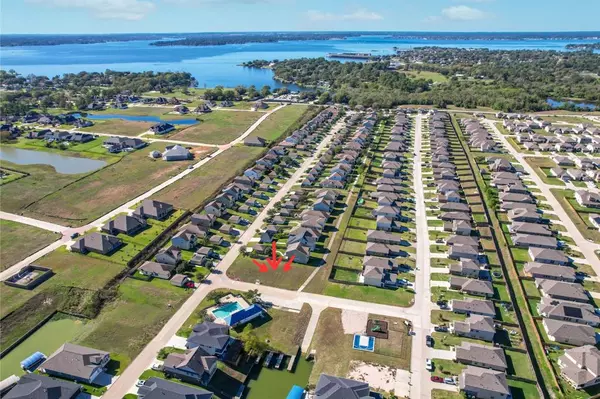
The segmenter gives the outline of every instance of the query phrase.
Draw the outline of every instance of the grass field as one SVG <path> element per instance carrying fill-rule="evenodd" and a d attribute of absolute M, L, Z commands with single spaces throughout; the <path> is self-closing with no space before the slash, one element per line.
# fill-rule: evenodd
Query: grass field
<path fill-rule="evenodd" d="M 298 105 L 289 105 L 269 115 L 248 137 L 261 137 L 269 141 L 277 140 L 285 133 L 288 128 L 301 119 L 308 119 L 305 117 L 312 117 L 320 108 Z"/>
<path fill-rule="evenodd" d="M 168 162 L 161 160 L 153 160 L 148 157 L 148 152 L 154 150 L 164 150 L 164 143 L 154 143 L 144 149 L 132 153 L 123 158 L 118 162 L 97 171 L 65 187 L 60 185 L 55 185 L 52 193 L 42 198 L 37 198 L 28 206 L 22 206 L 29 202 L 24 201 L 20 208 L 16 209 L 8 208 L 14 212 L 23 211 L 25 215 L 40 219 L 52 221 L 71 226 L 82 225 L 95 219 L 162 182 L 184 170 L 189 165 L 199 160 L 203 155 L 197 155 L 195 160 L 191 161 Z M 18 191 L 19 186 L 23 186 L 22 190 L 35 192 L 37 179 L 31 182 L 26 177 L 6 187 Z M 45 175 L 48 180 L 53 177 Z"/>
<path fill-rule="evenodd" d="M 590 213 L 598 213 L 594 209 L 582 207 L 576 202 L 574 192 L 570 190 L 551 189 L 551 191 L 557 200 L 561 205 L 572 221 L 584 237 L 597 243 L 600 243 L 600 232 L 589 224 L 588 217 Z"/>
<path fill-rule="evenodd" d="M 187 290 L 171 285 L 169 281 L 156 279 L 149 282 L 128 278 L 119 286 L 118 297 L 104 308 L 98 317 L 90 322 L 88 333 L 79 337 L 76 341 L 78 344 L 120 354 L 126 364 L 120 366 L 125 367 L 128 362 L 136 356 L 151 339 L 155 337 L 162 327 L 191 293 Z"/>
<path fill-rule="evenodd" d="M 550 173 L 550 169 L 557 166 L 552 160 L 548 158 L 534 157 L 524 157 L 525 161 L 528 162 L 545 184 L 564 186 L 565 184 L 559 178 L 553 177 Z"/>
<path fill-rule="evenodd" d="M 322 294 L 336 297 L 368 302 L 404 307 L 411 306 L 414 301 L 414 293 L 401 288 L 395 290 L 378 288 L 379 287 L 348 285 L 328 282 Z"/>
<path fill-rule="evenodd" d="M 16 222 L 5 220 L 0 220 L 0 269 L 3 270 L 24 259 L 33 253 L 59 239 L 60 235 L 52 232 Z"/>
<path fill-rule="evenodd" d="M 268 273 L 261 273 L 256 265 L 252 262 L 252 258 L 239 256 L 227 271 L 227 274 L 231 279 L 254 283 L 256 280 L 260 280 L 261 284 L 292 290 L 297 290 L 310 275 L 315 270 L 315 266 L 303 265 L 294 263 L 288 272 L 284 272 L 281 268 L 276 271 L 272 271 Z"/>
<path fill-rule="evenodd" d="M 173 204 L 175 207 L 185 209 L 193 209 L 197 207 L 209 198 L 226 182 L 239 174 L 264 151 L 264 148 L 243 146 L 234 146 L 216 157 L 184 178 L 157 193 L 153 198 Z"/>
<path fill-rule="evenodd" d="M 235 139 L 245 132 L 246 130 L 264 114 L 259 112 L 247 112 L 213 111 L 215 112 L 199 116 L 200 122 L 196 125 L 184 129 L 169 138 L 176 140 L 205 143 L 210 144 L 225 144 Z"/>
<path fill-rule="evenodd" d="M 149 122 L 131 121 L 120 119 L 113 119 L 109 120 L 94 120 L 94 125 L 92 126 L 80 129 L 80 131 L 113 134 L 127 136 L 137 136 L 147 131 L 154 123 Z"/>
<path fill-rule="evenodd" d="M 417 71 L 413 70 L 407 71 L 400 70 L 399 72 L 403 73 L 410 77 L 418 79 L 424 79 L 428 80 L 431 79 L 435 83 L 447 82 L 448 78 L 440 73 L 427 71 Z"/>
<path fill-rule="evenodd" d="M 354 360 L 408 370 L 410 369 L 411 342 L 412 338 L 408 334 L 402 319 L 373 315 L 369 315 L 369 318 L 388 321 L 389 335 L 388 340 L 376 339 L 374 353 L 352 350 L 352 343 L 353 335 L 344 333 L 340 309 L 328 308 L 321 313 L 310 348 L 316 350 L 316 360 L 309 383 L 314 384 L 322 373 L 344 377 L 348 373 L 350 361 Z"/>
<path fill-rule="evenodd" d="M 255 319 L 252 323 L 254 326 L 253 332 L 261 341 L 268 342 L 269 347 L 275 350 L 292 355 L 301 344 L 309 321 L 312 310 L 309 304 L 304 304 L 300 313 L 271 308 L 268 311 L 268 317 L 266 320 L 262 319 Z"/>

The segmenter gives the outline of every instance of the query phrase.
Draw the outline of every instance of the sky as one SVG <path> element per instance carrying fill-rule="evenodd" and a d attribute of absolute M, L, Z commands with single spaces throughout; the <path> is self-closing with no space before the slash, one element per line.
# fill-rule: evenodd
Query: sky
<path fill-rule="evenodd" d="M 353 30 L 368 31 L 386 30 L 401 31 L 600 31 L 600 0 L 363 0 L 0 0 L 0 33 L 110 33 L 272 31 L 301 31 L 318 30 L 349 31 Z"/>

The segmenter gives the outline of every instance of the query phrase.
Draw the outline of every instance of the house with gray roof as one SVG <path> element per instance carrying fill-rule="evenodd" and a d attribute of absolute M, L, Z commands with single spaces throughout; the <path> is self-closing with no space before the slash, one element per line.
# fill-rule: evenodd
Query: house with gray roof
<path fill-rule="evenodd" d="M 554 319 L 544 318 L 542 322 L 545 331 L 549 339 L 556 342 L 566 344 L 578 346 L 585 345 L 596 345 L 598 340 L 594 328 L 586 324 L 572 323 Z"/>
<path fill-rule="evenodd" d="M 149 261 L 145 261 L 143 265 L 139 267 L 138 271 L 142 274 L 151 277 L 161 278 L 162 279 L 169 280 L 174 272 L 175 269 L 175 265 L 161 263 Z"/>
<path fill-rule="evenodd" d="M 542 216 L 534 210 L 530 210 L 522 208 L 515 208 L 517 209 L 512 209 L 508 211 L 508 218 L 513 222 L 520 222 L 537 223 L 541 222 Z"/>
<path fill-rule="evenodd" d="M 141 216 L 145 218 L 150 218 L 154 219 L 161 220 L 165 219 L 173 210 L 173 206 L 170 204 L 154 200 L 147 199 L 143 201 L 141 206 L 134 211 L 134 215 Z"/>
<path fill-rule="evenodd" d="M 498 399 L 505 398 L 510 399 L 511 395 L 510 389 L 508 385 L 505 373 L 473 366 L 468 366 L 461 374 L 459 378 L 459 388 L 469 397 L 474 397 L 480 399 Z"/>
<path fill-rule="evenodd" d="M 548 297 L 543 297 L 537 307 L 540 315 L 547 318 L 589 325 L 595 327 L 600 325 L 600 317 L 596 314 L 594 306 L 585 303 L 565 301 L 561 301 Z"/>
<path fill-rule="evenodd" d="M 472 260 L 466 259 L 462 259 L 459 263 L 455 263 L 451 264 L 449 268 L 450 270 L 450 274 L 464 277 L 478 279 L 480 276 L 481 271 L 480 267 L 478 263 Z"/>
<path fill-rule="evenodd" d="M 494 290 L 491 282 L 482 280 L 459 277 L 452 276 L 450 279 L 450 288 L 464 292 L 468 294 L 489 297 L 493 297 L 494 293 Z"/>
<path fill-rule="evenodd" d="M 21 376 L 16 385 L 1 397 L 5 399 L 76 399 L 82 390 L 81 386 L 74 383 L 59 379 L 52 378 L 48 376 L 32 373 Z"/>
<path fill-rule="evenodd" d="M 529 248 L 531 247 L 556 249 L 558 244 L 557 239 L 551 236 L 547 236 L 524 234 L 517 234 L 512 236 L 513 245 L 520 248 Z"/>
<path fill-rule="evenodd" d="M 562 251 L 554 249 L 530 247 L 528 251 L 529 255 L 533 262 L 550 264 L 561 265 L 566 265 L 570 263 L 569 258 Z"/>
<path fill-rule="evenodd" d="M 471 314 L 491 317 L 492 318 L 496 317 L 496 310 L 493 302 L 489 300 L 483 300 L 471 298 L 467 298 L 460 300 L 451 300 L 449 305 L 453 312 L 461 314 L 471 315 Z"/>
<path fill-rule="evenodd" d="M 561 281 L 574 282 L 576 281 L 575 269 L 571 267 L 565 266 L 534 262 L 527 262 L 524 267 L 524 274 L 531 277 L 543 279 L 548 279 Z"/>
<path fill-rule="evenodd" d="M 554 299 L 578 302 L 589 302 L 590 299 L 586 291 L 581 284 L 545 279 L 536 279 L 536 285 L 543 295 Z"/>
<path fill-rule="evenodd" d="M 227 326 L 210 322 L 204 322 L 194 326 L 191 335 L 187 338 L 186 347 L 189 349 L 199 347 L 205 352 L 210 355 L 222 357 L 226 351 L 227 347 L 235 340 L 229 336 L 229 327 Z"/>
<path fill-rule="evenodd" d="M 111 254 L 119 248 L 123 244 L 121 240 L 113 236 L 94 232 L 80 238 L 70 247 L 71 251 L 77 252 L 85 254 L 89 252 L 93 252 L 105 255 Z"/>
<path fill-rule="evenodd" d="M 109 234 L 114 235 L 121 233 L 132 236 L 136 234 L 142 230 L 147 227 L 148 223 L 145 219 L 137 216 L 121 215 L 114 219 L 109 221 L 102 227 L 102 231 L 103 231 Z"/>
<path fill-rule="evenodd" d="M 494 320 L 490 317 L 478 315 L 470 315 L 465 321 L 453 321 L 450 330 L 453 334 L 460 336 L 492 342 L 496 332 L 494 322 Z"/>
<path fill-rule="evenodd" d="M 600 194 L 589 191 L 583 190 L 579 190 L 575 192 L 575 198 L 579 205 L 584 207 L 595 208 L 600 208 Z"/>
<path fill-rule="evenodd" d="M 479 251 L 478 247 L 469 245 L 456 244 L 449 247 L 448 254 L 448 258 L 457 260 L 460 259 L 469 259 L 474 260 L 479 257 Z"/>
<path fill-rule="evenodd" d="M 151 377 L 144 382 L 144 384 L 139 387 L 137 394 L 139 399 L 211 399 L 214 394 L 199 387 L 193 387 L 189 385 L 185 385 L 155 377 Z"/>
<path fill-rule="evenodd" d="M 172 375 L 177 377 L 184 381 L 199 383 L 207 385 L 217 369 L 217 357 L 209 354 L 199 347 L 185 350 L 185 353 L 170 353 L 165 360 L 163 366 L 163 370 L 166 375 Z"/>
<path fill-rule="evenodd" d="M 563 356 L 559 357 L 558 362 L 562 377 L 572 386 L 576 389 L 588 388 L 600 384 L 600 351 L 595 347 L 591 345 L 589 345 L 565 350 Z"/>
<path fill-rule="evenodd" d="M 323 373 L 319 378 L 314 393 L 314 399 L 370 399 L 370 389 L 368 384 L 364 382 L 328 375 Z"/>
<path fill-rule="evenodd" d="M 537 223 L 519 222 L 514 222 L 508 227 L 510 234 L 523 234 L 545 236 L 552 236 L 553 234 L 547 225 Z"/>
<path fill-rule="evenodd" d="M 462 342 L 460 346 L 455 347 L 456 356 L 456 360 L 460 363 L 504 372 L 508 367 L 506 358 L 503 348 L 468 342 Z"/>
<path fill-rule="evenodd" d="M 402 242 L 402 237 L 396 234 L 379 230 L 368 230 L 367 235 L 367 242 L 373 242 L 387 244 L 393 244 L 400 245 Z"/>
<path fill-rule="evenodd" d="M 73 344 L 65 343 L 56 351 L 40 366 L 40 370 L 48 375 L 78 381 L 85 383 L 92 383 L 103 371 L 103 369 L 110 360 L 110 354 L 107 352 Z"/>

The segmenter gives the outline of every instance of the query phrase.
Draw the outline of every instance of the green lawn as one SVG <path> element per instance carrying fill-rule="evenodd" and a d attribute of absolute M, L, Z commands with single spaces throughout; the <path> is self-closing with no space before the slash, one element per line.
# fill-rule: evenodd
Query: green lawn
<path fill-rule="evenodd" d="M 6 220 L 0 220 L 0 270 L 4 270 L 50 244 L 60 238 L 59 234 L 27 225 Z"/>
<path fill-rule="evenodd" d="M 79 130 L 92 133 L 103 133 L 135 137 L 149 130 L 155 123 L 150 122 L 132 121 L 121 119 L 112 119 L 108 120 L 94 120 L 94 125 L 89 127 L 83 128 Z"/>
<path fill-rule="evenodd" d="M 364 286 L 348 285 L 328 282 L 322 294 L 336 297 L 368 302 L 390 305 L 404 307 L 411 306 L 414 301 L 414 293 L 402 288 L 394 290 L 369 286 Z"/>
<path fill-rule="evenodd" d="M 458 376 L 466 366 L 462 364 L 452 360 L 438 359 L 432 359 L 432 363 L 434 367 L 433 375 L 438 376 L 445 377 Z"/>
<path fill-rule="evenodd" d="M 256 265 L 251 261 L 254 258 L 238 256 L 227 272 L 228 277 L 239 280 L 253 283 L 259 279 L 261 284 L 292 290 L 297 290 L 315 269 L 315 266 L 298 264 L 294 263 L 289 271 L 284 272 L 281 267 L 276 271 L 271 271 L 267 273 L 261 273 Z"/>
<path fill-rule="evenodd" d="M 595 228 L 590 226 L 588 220 L 587 220 L 589 213 L 598 213 L 594 210 L 589 208 L 581 207 L 576 201 L 574 197 L 574 192 L 570 190 L 551 189 L 551 191 L 557 200 L 561 205 L 572 221 L 576 226 L 581 234 L 587 239 L 591 240 L 597 243 L 600 243 L 600 232 Z"/>
<path fill-rule="evenodd" d="M 350 255 L 338 253 L 338 254 L 335 260 L 335 265 L 337 266 L 354 269 L 358 271 L 362 271 L 363 267 L 363 256 Z"/>
<path fill-rule="evenodd" d="M 540 398 L 539 392 L 535 384 L 508 379 L 508 383 L 511 393 L 513 399 L 535 399 Z"/>
<path fill-rule="evenodd" d="M 436 72 L 424 71 L 411 70 L 407 71 L 401 70 L 398 72 L 403 73 L 412 78 L 419 79 L 431 80 L 435 83 L 440 83 L 445 82 L 449 79 L 440 73 Z"/>
<path fill-rule="evenodd" d="M 287 132 L 291 129 L 300 127 L 320 111 L 320 108 L 300 105 L 289 105 L 269 115 L 248 137 L 261 137 L 269 141 L 273 141 L 279 139 L 283 134 Z M 271 104 L 270 107 L 275 107 L 275 104 Z"/>
<path fill-rule="evenodd" d="M 515 376 L 528 379 L 535 380 L 535 375 L 532 368 L 529 357 L 527 353 L 523 353 L 512 350 L 505 350 L 505 355 L 507 360 L 508 366 L 508 373 Z"/>
<path fill-rule="evenodd" d="M 264 114 L 259 112 L 214 111 L 210 113 L 199 116 L 200 122 L 197 124 L 184 129 L 177 133 L 170 136 L 171 139 L 176 140 L 213 144 L 225 144 L 237 138 L 243 133 Z"/>
<path fill-rule="evenodd" d="M 176 207 L 183 209 L 194 209 L 206 201 L 214 196 L 218 189 L 222 187 L 224 183 L 232 179 L 242 172 L 264 152 L 264 148 L 243 146 L 234 146 L 218 156 L 211 160 L 182 179 L 160 191 L 152 198 L 172 204 Z"/>

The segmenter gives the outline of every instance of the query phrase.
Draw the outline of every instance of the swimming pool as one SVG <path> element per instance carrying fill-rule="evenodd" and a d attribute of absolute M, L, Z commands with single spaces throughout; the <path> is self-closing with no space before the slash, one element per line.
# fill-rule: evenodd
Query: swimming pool
<path fill-rule="evenodd" d="M 375 338 L 370 336 L 364 336 L 359 334 L 355 334 L 354 336 L 353 343 L 353 349 L 374 352 Z"/>
<path fill-rule="evenodd" d="M 212 311 L 213 315 L 217 318 L 223 319 L 227 317 L 231 314 L 243 309 L 241 305 L 237 302 L 233 302 L 224 305 Z"/>

